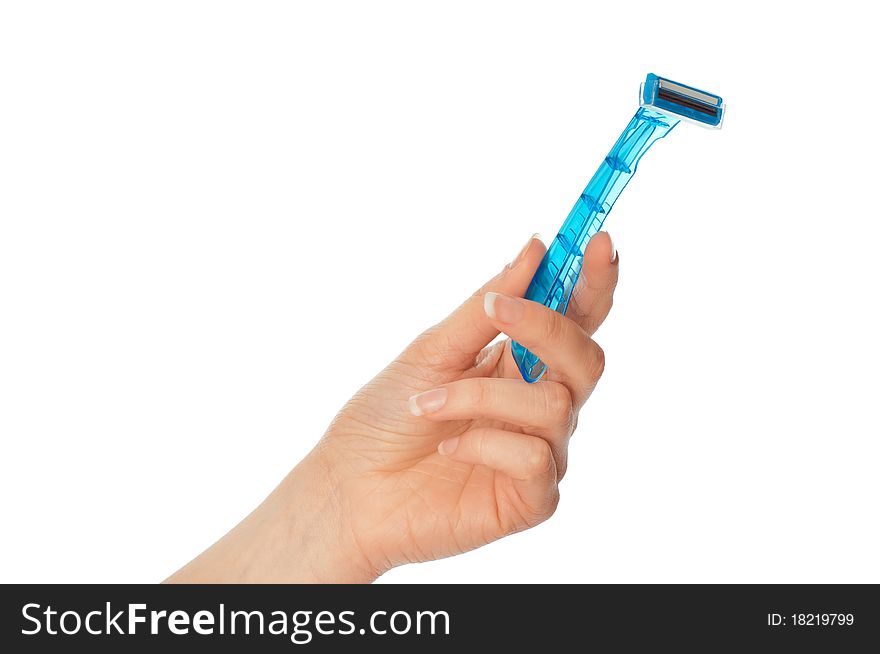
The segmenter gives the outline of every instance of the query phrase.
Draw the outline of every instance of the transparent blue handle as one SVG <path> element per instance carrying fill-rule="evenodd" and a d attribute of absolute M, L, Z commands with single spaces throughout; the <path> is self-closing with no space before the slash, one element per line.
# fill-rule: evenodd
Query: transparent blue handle
<path fill-rule="evenodd" d="M 525 298 L 542 304 L 565 315 L 574 286 L 582 269 L 585 248 L 590 239 L 599 231 L 617 199 L 635 172 L 638 161 L 653 143 L 667 134 L 680 121 L 665 114 L 642 107 L 637 111 L 575 204 L 559 232 L 549 247 L 525 294 Z M 539 380 L 548 367 L 537 356 L 518 343 L 512 342 L 512 354 L 523 377 L 529 383 Z"/>

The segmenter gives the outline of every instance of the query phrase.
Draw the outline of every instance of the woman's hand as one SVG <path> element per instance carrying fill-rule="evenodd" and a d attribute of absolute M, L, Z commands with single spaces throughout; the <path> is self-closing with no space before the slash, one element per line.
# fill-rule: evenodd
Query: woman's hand
<path fill-rule="evenodd" d="M 605 356 L 591 336 L 609 312 L 618 272 L 617 257 L 608 234 L 600 233 L 588 245 L 585 267 L 565 317 L 541 305 L 521 299 L 546 249 L 533 237 L 514 260 L 441 323 L 426 331 L 343 407 L 318 445 L 255 512 L 213 547 L 174 576 L 170 581 L 370 581 L 395 565 L 455 555 L 540 523 L 554 512 L 559 497 L 558 484 L 567 469 L 567 443 L 576 425 L 578 413 L 602 374 Z M 530 385 L 522 380 L 510 353 L 510 338 L 488 345 L 501 332 L 518 341 L 545 361 L 550 369 L 541 381 Z"/>

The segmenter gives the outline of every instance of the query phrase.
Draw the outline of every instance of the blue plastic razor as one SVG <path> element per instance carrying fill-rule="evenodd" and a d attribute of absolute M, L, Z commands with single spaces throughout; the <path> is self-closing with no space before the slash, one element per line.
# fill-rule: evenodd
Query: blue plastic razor
<path fill-rule="evenodd" d="M 640 88 L 640 106 L 578 199 L 546 253 L 525 294 L 525 298 L 542 304 L 562 314 L 566 312 L 571 295 L 582 268 L 586 244 L 599 231 L 617 199 L 635 173 L 639 160 L 655 141 L 665 136 L 682 120 L 710 128 L 721 128 L 725 107 L 721 97 L 650 73 Z M 512 342 L 512 353 L 523 378 L 531 383 L 541 378 L 548 368 L 538 357 L 517 342 Z"/>

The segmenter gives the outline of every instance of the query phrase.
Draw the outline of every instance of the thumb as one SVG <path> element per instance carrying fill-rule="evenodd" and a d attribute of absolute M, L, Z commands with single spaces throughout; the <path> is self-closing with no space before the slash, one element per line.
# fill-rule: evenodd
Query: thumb
<path fill-rule="evenodd" d="M 488 292 L 495 292 L 519 297 L 523 296 L 547 249 L 536 233 L 528 241 L 514 260 L 478 290 L 442 322 L 423 333 L 404 354 L 407 360 L 416 365 L 463 371 L 474 365 L 476 354 L 500 333 L 492 324 L 485 313 L 483 296 Z"/>

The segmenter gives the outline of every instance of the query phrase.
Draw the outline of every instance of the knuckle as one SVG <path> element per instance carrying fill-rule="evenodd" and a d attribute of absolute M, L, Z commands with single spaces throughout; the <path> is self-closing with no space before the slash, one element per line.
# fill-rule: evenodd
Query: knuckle
<path fill-rule="evenodd" d="M 557 421 L 562 422 L 571 422 L 572 402 L 571 394 L 568 389 L 563 384 L 552 382 L 542 383 L 543 406 L 546 412 Z"/>
<path fill-rule="evenodd" d="M 565 318 L 560 314 L 552 310 L 545 321 L 543 338 L 544 342 L 551 344 L 557 344 L 563 340 L 566 329 Z"/>
<path fill-rule="evenodd" d="M 441 329 L 439 325 L 435 325 L 425 331 L 414 340 L 404 353 L 404 358 L 409 360 L 413 363 L 425 368 L 431 369 L 444 367 L 448 358 L 447 354 L 439 343 L 441 333 Z"/>
<path fill-rule="evenodd" d="M 561 481 L 564 477 L 567 471 L 568 464 L 567 463 L 567 455 L 564 453 L 560 455 L 559 459 L 556 464 L 557 474 L 557 481 Z"/>
<path fill-rule="evenodd" d="M 535 526 L 549 519 L 555 512 L 558 507 L 560 499 L 560 492 L 557 484 L 553 483 L 547 489 L 547 493 L 540 503 L 533 508 L 527 522 L 528 526 Z"/>
<path fill-rule="evenodd" d="M 526 457 L 525 465 L 530 477 L 538 477 L 546 474 L 551 471 L 554 464 L 552 453 L 550 446 L 547 442 L 536 438 L 533 445 L 530 447 Z"/>
<path fill-rule="evenodd" d="M 474 379 L 468 386 L 468 400 L 471 406 L 478 407 L 486 406 L 491 402 L 493 393 L 492 388 L 486 380 L 480 379 Z"/>
<path fill-rule="evenodd" d="M 590 377 L 593 381 L 598 381 L 604 373 L 606 363 L 605 352 L 595 341 L 590 340 L 590 351 L 587 363 L 588 373 Z"/>
<path fill-rule="evenodd" d="M 485 461 L 486 454 L 485 452 L 486 438 L 485 433 L 480 432 L 472 437 L 472 449 L 478 461 Z"/>

